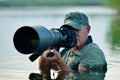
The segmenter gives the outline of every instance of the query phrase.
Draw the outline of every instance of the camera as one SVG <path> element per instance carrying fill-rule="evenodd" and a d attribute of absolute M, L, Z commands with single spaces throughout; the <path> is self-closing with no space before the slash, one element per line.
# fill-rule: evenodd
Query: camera
<path fill-rule="evenodd" d="M 18 51 L 23 54 L 33 54 L 28 58 L 32 61 L 36 60 L 43 52 L 44 51 L 50 46 L 54 48 L 57 48 L 55 47 L 59 48 L 63 47 L 65 48 L 69 48 L 73 47 L 76 43 L 75 29 L 68 25 L 61 26 L 60 28 L 52 30 L 49 30 L 43 26 L 39 25 L 41 26 L 23 26 L 18 29 L 15 33 L 13 37 L 13 41 L 14 45 L 17 50 Z"/>

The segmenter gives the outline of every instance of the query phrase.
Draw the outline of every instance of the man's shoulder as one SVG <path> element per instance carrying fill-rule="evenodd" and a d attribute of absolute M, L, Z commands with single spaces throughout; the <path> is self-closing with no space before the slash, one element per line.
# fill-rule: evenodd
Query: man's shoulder
<path fill-rule="evenodd" d="M 81 50 L 80 48 L 79 52 L 84 53 L 91 53 L 89 54 L 97 52 L 102 53 L 103 53 L 99 46 L 98 45 L 94 43 L 89 43 L 91 44 L 85 45 Z"/>
<path fill-rule="evenodd" d="M 84 47 L 79 50 L 80 51 L 84 51 L 85 49 L 85 51 L 89 49 L 100 49 L 98 45 L 94 43 L 90 43 L 84 46 Z"/>
<path fill-rule="evenodd" d="M 95 43 L 91 43 L 86 46 L 87 47 L 91 49 L 100 49 L 100 47 Z"/>

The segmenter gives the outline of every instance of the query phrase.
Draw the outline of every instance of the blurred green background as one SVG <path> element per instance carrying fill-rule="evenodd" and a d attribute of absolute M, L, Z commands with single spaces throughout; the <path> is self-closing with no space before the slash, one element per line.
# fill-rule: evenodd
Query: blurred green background
<path fill-rule="evenodd" d="M 117 12 L 115 16 L 114 17 L 109 30 L 108 35 L 108 39 L 112 45 L 112 49 L 115 50 L 115 49 L 119 49 L 120 45 L 120 0 L 107 0 L 107 1 L 106 5 L 110 7 L 111 8 L 115 9 Z"/>

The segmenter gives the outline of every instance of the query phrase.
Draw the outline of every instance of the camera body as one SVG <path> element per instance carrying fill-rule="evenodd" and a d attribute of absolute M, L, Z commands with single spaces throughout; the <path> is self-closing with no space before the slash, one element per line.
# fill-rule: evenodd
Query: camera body
<path fill-rule="evenodd" d="M 70 26 L 66 25 L 64 26 L 60 27 L 62 28 L 51 30 L 49 30 L 42 26 L 23 26 L 16 31 L 13 38 L 14 45 L 15 47 L 20 53 L 25 54 L 30 54 L 32 53 L 32 55 L 28 58 L 32 61 L 36 60 L 43 52 L 44 51 L 50 46 L 54 48 L 61 48 L 59 47 L 69 48 L 73 47 L 76 43 L 75 29 Z"/>

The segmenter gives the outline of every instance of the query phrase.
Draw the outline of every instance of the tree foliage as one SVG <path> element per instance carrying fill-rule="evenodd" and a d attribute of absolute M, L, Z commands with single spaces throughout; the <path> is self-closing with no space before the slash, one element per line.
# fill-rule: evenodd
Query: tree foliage
<path fill-rule="evenodd" d="M 115 8 L 120 8 L 120 0 L 107 0 L 107 2 L 106 2 L 108 6 Z"/>

